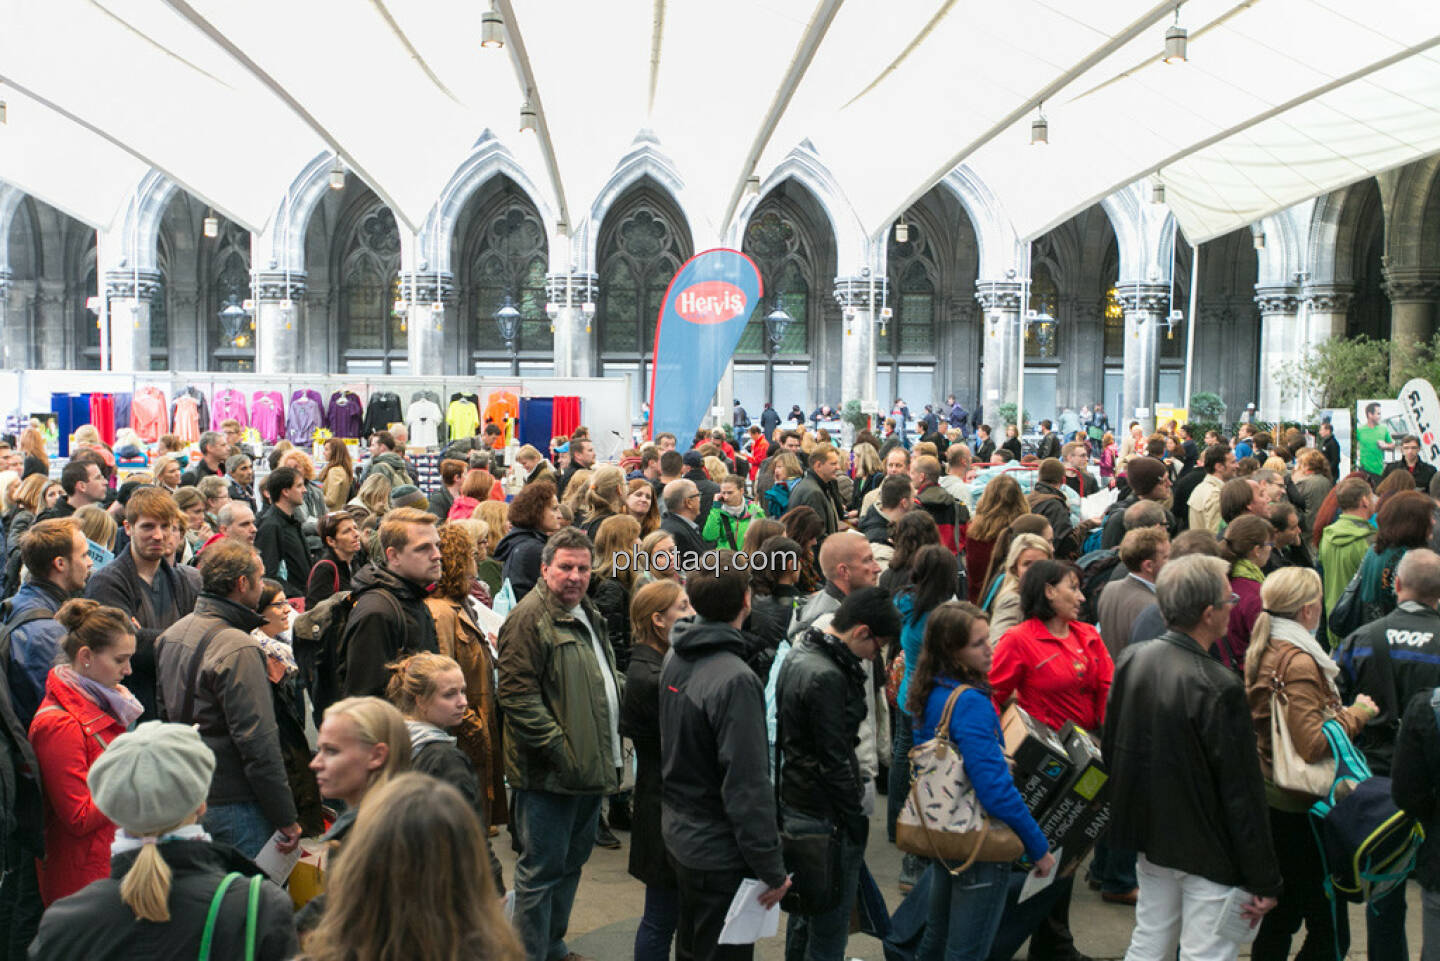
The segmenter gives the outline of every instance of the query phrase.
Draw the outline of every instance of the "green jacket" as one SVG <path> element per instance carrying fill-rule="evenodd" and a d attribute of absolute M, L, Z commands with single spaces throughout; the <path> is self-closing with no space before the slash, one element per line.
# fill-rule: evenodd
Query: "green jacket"
<path fill-rule="evenodd" d="M 498 700 L 505 722 L 505 769 L 511 787 L 570 795 L 609 795 L 619 792 L 617 768 L 610 738 L 612 724 L 603 671 L 615 679 L 618 707 L 625 679 L 616 672 L 603 616 L 587 596 L 580 601 L 604 653 L 604 664 L 599 663 L 588 631 L 581 622 L 561 606 L 542 579 L 508 615 L 499 633 Z"/>
<path fill-rule="evenodd" d="M 708 543 L 714 544 L 717 550 L 739 550 L 743 544 L 745 534 L 752 519 L 764 517 L 763 509 L 756 503 L 749 501 L 745 502 L 745 512 L 739 519 L 726 513 L 717 497 L 705 522 L 702 532 L 703 539 Z"/>
<path fill-rule="evenodd" d="M 1349 582 L 1359 568 L 1376 532 L 1367 521 L 1349 514 L 1341 514 L 1336 521 L 1323 530 L 1318 556 L 1322 573 L 1323 601 L 1327 615 L 1339 600 Z M 1332 647 L 1339 644 L 1344 638 L 1330 634 Z"/>

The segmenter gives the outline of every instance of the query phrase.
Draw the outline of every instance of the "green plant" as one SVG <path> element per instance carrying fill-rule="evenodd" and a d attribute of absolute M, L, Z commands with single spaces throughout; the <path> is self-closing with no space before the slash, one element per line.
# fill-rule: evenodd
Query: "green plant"
<path fill-rule="evenodd" d="M 1433 383 L 1440 383 L 1440 333 L 1437 333 L 1428 344 L 1416 345 L 1407 363 L 1402 366 L 1396 388 L 1415 378 L 1421 378 Z"/>
<path fill-rule="evenodd" d="M 1201 391 L 1191 395 L 1188 412 L 1190 420 L 1192 424 L 1198 421 L 1219 422 L 1223 420 L 1226 406 L 1217 393 Z"/>
<path fill-rule="evenodd" d="M 1352 408 L 1359 399 L 1389 396 L 1391 392 L 1389 370 L 1389 344 L 1362 335 L 1354 338 L 1332 338 L 1312 347 L 1304 356 L 1281 365 L 1277 378 L 1284 398 L 1297 398 L 1309 403 L 1314 408 Z"/>
<path fill-rule="evenodd" d="M 998 416 L 1001 424 L 1016 424 L 1016 413 L 1017 405 L 1013 402 L 1006 402 L 998 405 L 997 410 Z M 1028 409 L 1024 411 L 1025 424 L 1028 426 L 1031 420 L 1031 413 Z"/>

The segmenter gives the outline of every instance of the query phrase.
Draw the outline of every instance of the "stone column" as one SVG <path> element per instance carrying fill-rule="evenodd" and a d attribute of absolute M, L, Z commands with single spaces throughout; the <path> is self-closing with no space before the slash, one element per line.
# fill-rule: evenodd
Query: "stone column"
<path fill-rule="evenodd" d="M 401 276 L 400 297 L 405 302 L 407 335 L 408 376 L 444 377 L 444 328 L 448 317 L 454 314 L 455 293 L 452 274 L 434 271 L 416 275 L 406 274 Z"/>
<path fill-rule="evenodd" d="M 882 399 L 877 397 L 876 307 L 885 299 L 887 280 L 870 273 L 867 267 L 859 276 L 835 278 L 834 296 L 842 311 L 843 337 L 841 355 L 841 395 L 838 401 L 841 407 L 850 400 L 859 400 L 863 412 L 876 413 L 881 409 Z M 804 323 L 804 318 L 796 318 L 795 323 Z M 887 404 L 891 397 L 882 400 Z"/>
<path fill-rule="evenodd" d="M 1314 345 L 1335 337 L 1344 337 L 1347 329 L 1348 310 L 1354 298 L 1354 288 L 1350 285 L 1318 285 L 1305 288 L 1301 296 L 1309 302 L 1309 320 L 1306 333 L 1306 344 Z"/>
<path fill-rule="evenodd" d="M 558 310 L 553 322 L 555 373 L 556 377 L 588 377 L 600 372 L 595 369 L 594 335 L 585 329 L 593 324 L 584 315 L 584 304 L 596 305 L 598 294 L 598 276 L 588 272 L 548 273 L 546 283 L 548 302 Z"/>
<path fill-rule="evenodd" d="M 25 334 L 23 323 L 14 323 L 21 313 L 16 311 L 13 317 L 9 307 L 11 273 L 0 267 L 0 331 L 3 331 L 3 339 L 0 343 L 4 352 L 0 356 L 4 369 L 16 369 L 28 366 Z"/>
<path fill-rule="evenodd" d="M 254 274 L 254 285 L 257 296 L 255 315 L 256 325 L 256 372 L 262 374 L 291 374 L 300 371 L 302 305 L 306 291 L 305 274 L 291 271 L 288 276 L 284 272 L 264 271 Z"/>
<path fill-rule="evenodd" d="M 1118 299 L 1124 310 L 1123 391 L 1119 420 L 1125 424 L 1138 419 L 1147 433 L 1155 429 L 1155 406 L 1158 388 L 1160 323 L 1169 308 L 1169 286 L 1162 284 L 1121 284 L 1117 291 Z M 1112 425 L 1125 429 L 1112 418 Z"/>
<path fill-rule="evenodd" d="M 150 371 L 150 322 L 151 302 L 158 291 L 161 278 L 159 272 L 151 271 L 112 270 L 105 273 L 106 293 L 109 304 L 111 370 L 123 372 Z"/>
<path fill-rule="evenodd" d="M 1280 379 L 1284 366 L 1296 359 L 1304 348 L 1305 340 L 1298 317 L 1299 299 L 1295 288 L 1287 286 L 1257 287 L 1255 301 L 1261 315 L 1261 340 L 1259 356 L 1260 375 L 1257 408 L 1260 418 L 1265 421 L 1299 420 L 1306 400 L 1297 396 L 1282 396 Z"/>
<path fill-rule="evenodd" d="M 1416 347 L 1428 346 L 1435 329 L 1435 310 L 1440 298 L 1440 269 L 1432 268 L 1388 267 L 1385 271 L 1384 287 L 1391 303 L 1391 352 L 1390 369 L 1392 386 L 1398 387 L 1402 381 L 1402 369 Z"/>
<path fill-rule="evenodd" d="M 976 296 L 982 311 L 981 319 L 983 367 L 981 381 L 980 405 L 984 421 L 993 428 L 993 437 L 997 445 L 1003 440 L 1005 423 L 999 416 L 1000 404 L 1016 402 L 1022 373 L 1019 367 L 1021 284 L 1013 281 L 977 283 Z"/>

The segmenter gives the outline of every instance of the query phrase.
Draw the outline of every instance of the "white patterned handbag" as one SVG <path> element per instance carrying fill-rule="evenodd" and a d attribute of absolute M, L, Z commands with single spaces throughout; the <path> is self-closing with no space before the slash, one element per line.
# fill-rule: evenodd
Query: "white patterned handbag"
<path fill-rule="evenodd" d="M 964 769 L 963 757 L 949 737 L 950 718 L 957 699 L 970 686 L 959 686 L 948 697 L 932 739 L 910 750 L 911 788 L 904 807 L 896 822 L 896 844 L 903 852 L 936 859 L 953 874 L 959 874 L 976 862 L 1010 862 L 1024 855 L 1023 843 L 1010 827 L 987 816 Z M 951 867 L 946 861 L 961 861 L 959 867 Z"/>

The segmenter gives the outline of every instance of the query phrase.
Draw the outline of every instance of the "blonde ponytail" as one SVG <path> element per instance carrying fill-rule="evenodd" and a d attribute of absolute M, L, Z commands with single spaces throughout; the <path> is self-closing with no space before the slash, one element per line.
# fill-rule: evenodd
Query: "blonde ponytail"
<path fill-rule="evenodd" d="M 1281 617 L 1293 620 L 1302 607 L 1322 599 L 1322 582 L 1317 572 L 1306 567 L 1285 567 L 1267 576 L 1261 588 L 1262 612 L 1258 615 L 1253 627 L 1245 661 L 1244 676 L 1247 687 L 1254 684 L 1258 676 L 1260 662 L 1271 638 L 1273 617 Z"/>
<path fill-rule="evenodd" d="M 135 914 L 137 919 L 160 923 L 171 921 L 168 903 L 172 880 L 171 868 L 160 854 L 157 843 L 145 843 L 121 883 L 120 892 L 122 900 Z"/>

